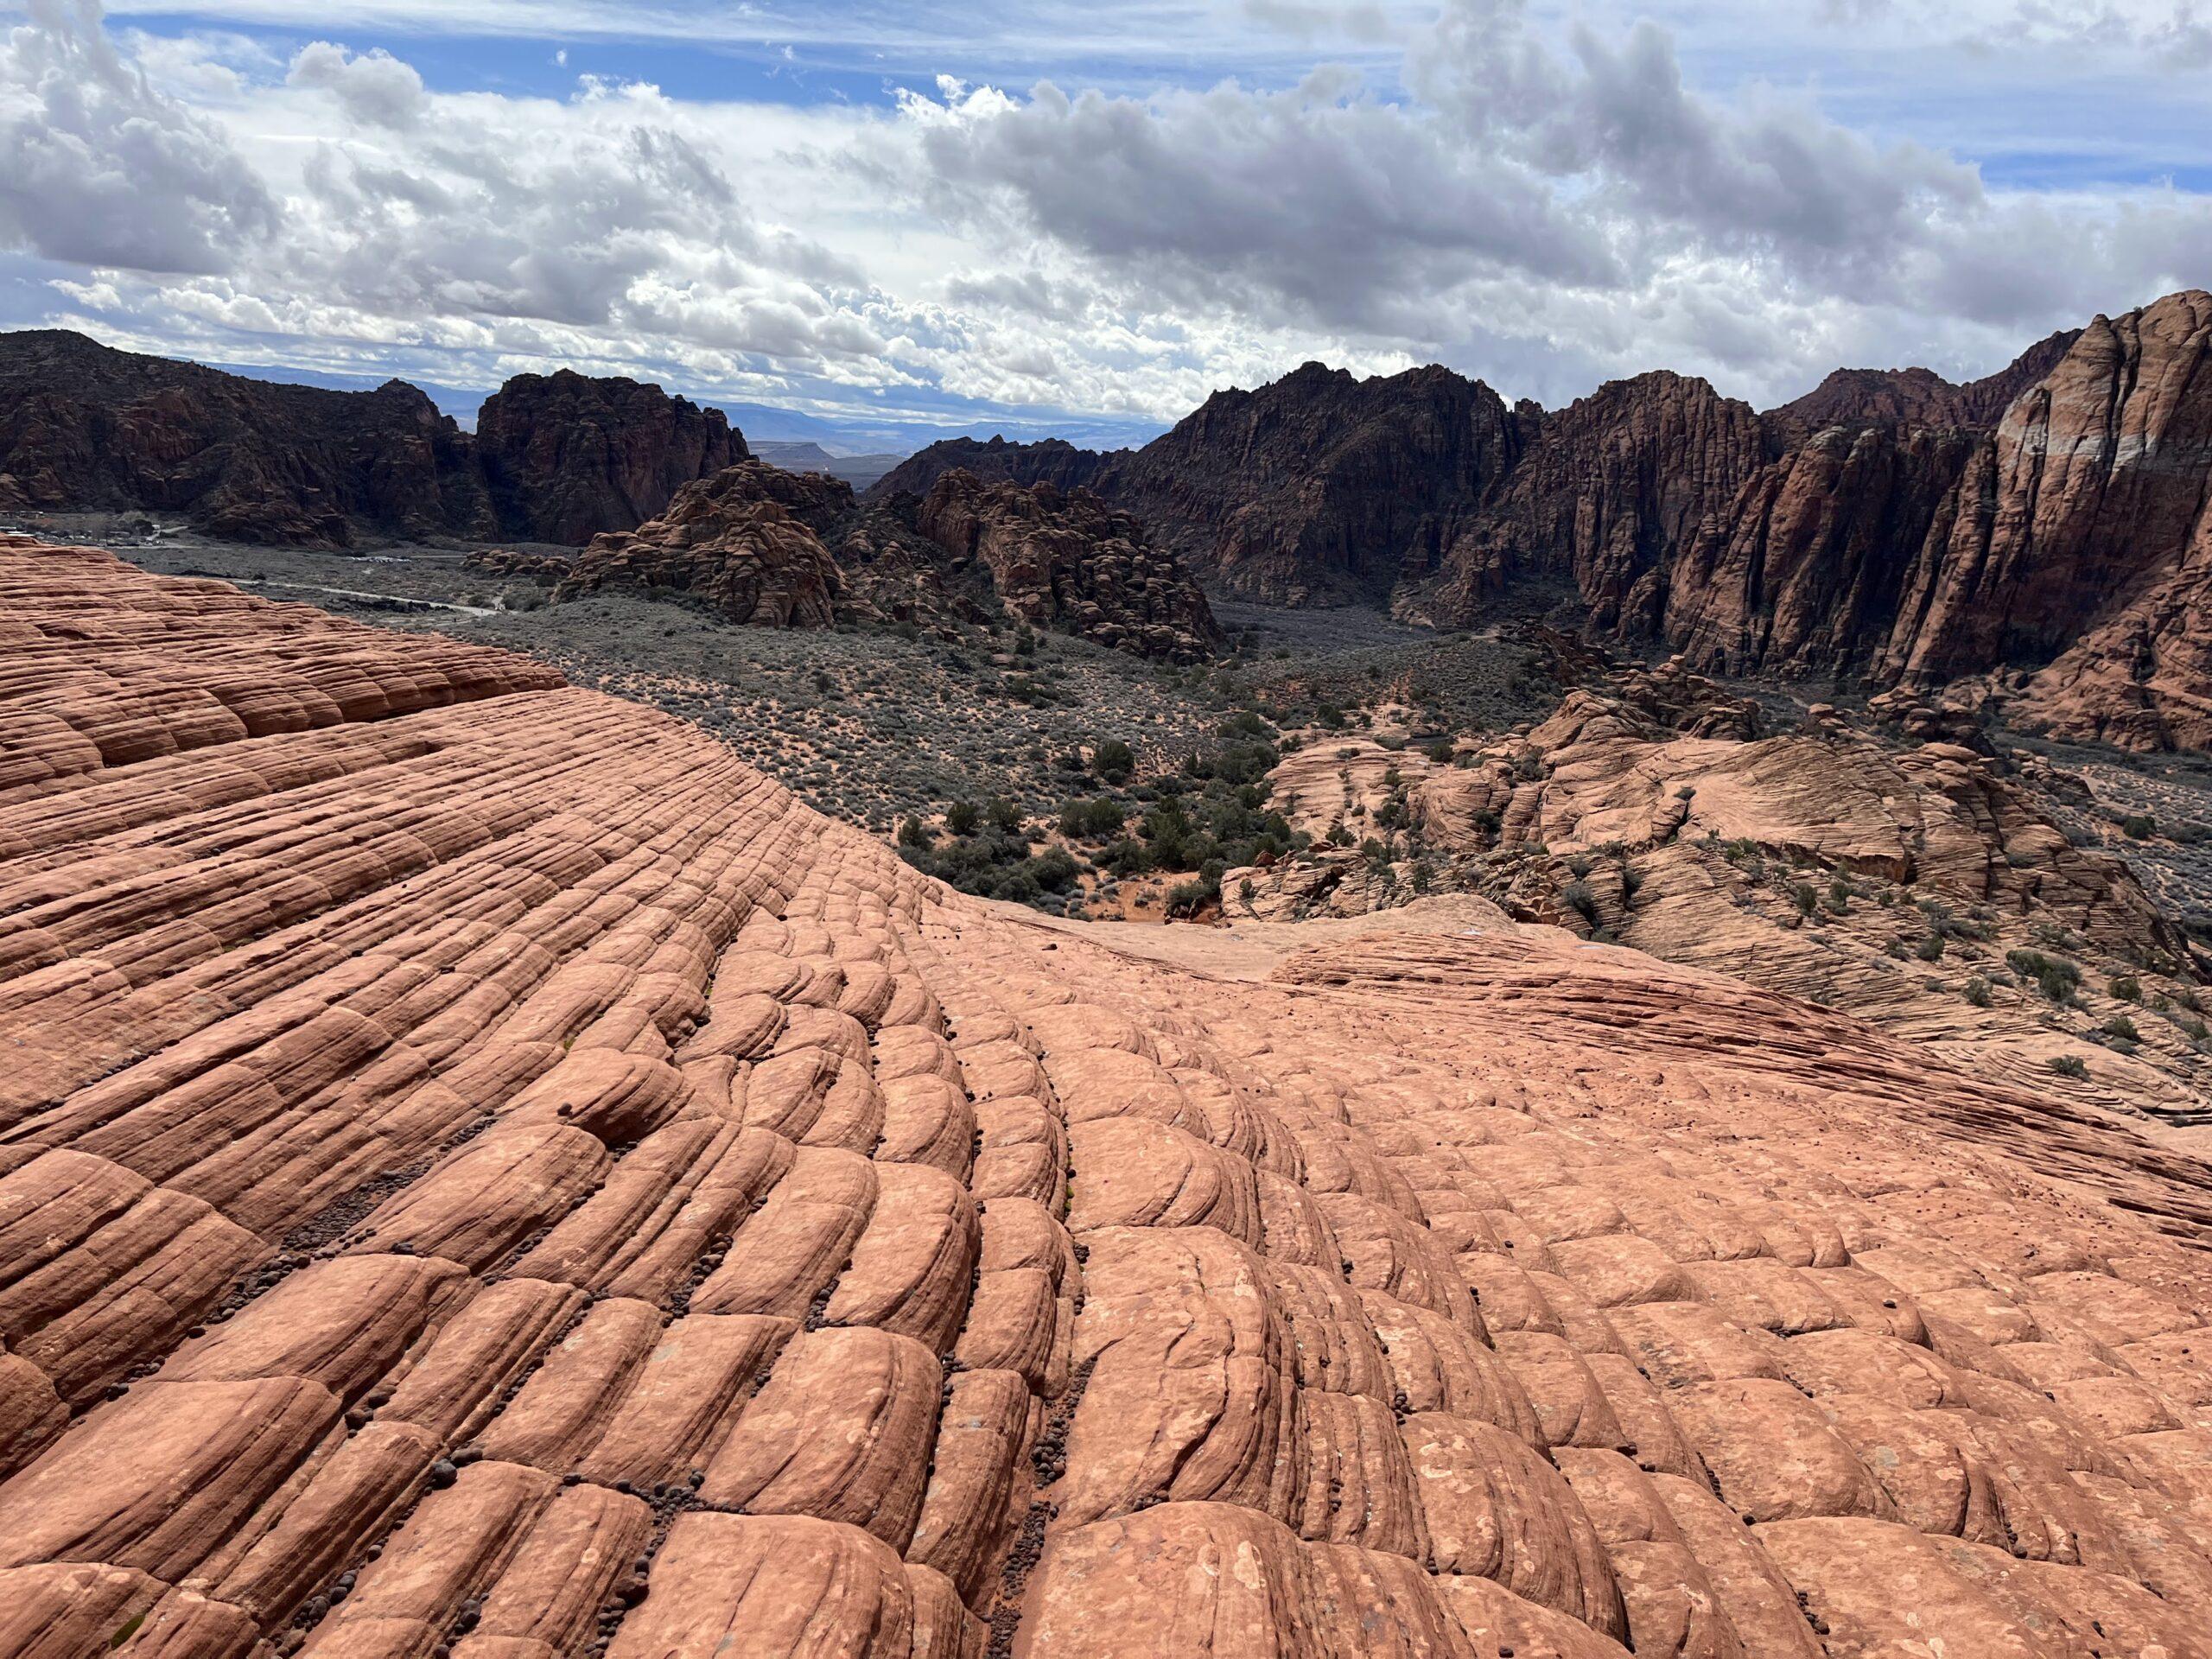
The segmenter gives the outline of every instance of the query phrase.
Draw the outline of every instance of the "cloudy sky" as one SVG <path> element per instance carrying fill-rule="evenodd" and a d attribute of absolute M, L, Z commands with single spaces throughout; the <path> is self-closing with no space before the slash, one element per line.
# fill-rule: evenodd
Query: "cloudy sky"
<path fill-rule="evenodd" d="M 1156 430 L 1221 385 L 1256 385 L 1313 357 L 1373 373 L 1438 360 L 1554 406 L 1620 374 L 1674 366 L 1764 405 L 1796 395 L 1839 363 L 1987 372 L 2048 331 L 2212 279 L 2212 0 L 0 0 L 0 327 L 70 326 L 121 346 L 315 376 L 404 377 L 466 391 L 555 364 L 639 376 L 746 410 L 749 431 L 886 442 L 950 428 L 1110 439 Z"/>

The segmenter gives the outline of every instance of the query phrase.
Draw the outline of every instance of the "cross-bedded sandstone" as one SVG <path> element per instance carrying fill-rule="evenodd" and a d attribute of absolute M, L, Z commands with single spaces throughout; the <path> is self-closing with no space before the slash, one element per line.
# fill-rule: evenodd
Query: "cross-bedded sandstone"
<path fill-rule="evenodd" d="M 1346 938 L 1289 954 L 1262 980 L 1227 956 L 1173 968 L 1116 939 L 953 895 L 676 722 L 493 653 L 353 628 L 207 584 L 145 580 L 98 553 L 0 544 L 0 620 L 18 665 L 0 689 L 0 1040 L 11 1058 L 0 1105 L 0 1651 L 198 1659 L 1050 1654 L 1561 1656 L 2201 1655 L 2212 1605 L 2212 1398 L 2202 1166 L 2096 1119 L 1967 1076 L 1846 1017 L 1547 930 Z"/>

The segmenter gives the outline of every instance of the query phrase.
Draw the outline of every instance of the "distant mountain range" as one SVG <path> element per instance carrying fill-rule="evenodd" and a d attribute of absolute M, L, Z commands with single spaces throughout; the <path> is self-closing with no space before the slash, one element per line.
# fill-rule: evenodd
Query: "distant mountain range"
<path fill-rule="evenodd" d="M 1414 620 L 1458 627 L 1541 607 L 1593 634 L 1681 652 L 1694 667 L 1727 674 L 1855 677 L 1994 700 L 2054 732 L 2145 748 L 2212 747 L 2212 295 L 2193 290 L 2038 341 L 2000 373 L 1960 386 L 1923 369 L 1838 371 L 1805 397 L 1762 413 L 1697 379 L 1660 370 L 1614 383 L 1553 412 L 1435 365 L 1364 381 L 1314 362 L 1258 391 L 1227 390 L 1137 450 L 958 436 L 899 461 L 794 437 L 758 446 L 775 463 L 865 484 L 878 501 L 923 496 L 946 473 L 1097 493 L 1215 591 L 1283 606 L 1373 602 Z M 404 382 L 356 392 L 275 384 L 115 351 L 68 333 L 0 334 L 0 511 L 137 507 L 186 513 L 213 531 L 248 539 L 344 543 L 356 531 L 578 543 L 659 513 L 678 488 L 753 454 L 722 413 L 632 381 L 560 374 L 518 378 L 482 404 L 473 435 Z"/>
<path fill-rule="evenodd" d="M 1661 371 L 1610 384 L 1561 410 L 1546 411 L 1437 366 L 1363 381 L 1313 363 L 1259 391 L 1224 391 L 1144 448 L 1100 453 L 1061 443 L 949 442 L 919 452 L 875 485 L 877 494 L 918 491 L 944 470 L 1091 489 L 1139 515 L 1215 589 L 1282 606 L 1370 601 L 1438 626 L 1473 626 L 1516 607 L 1563 598 L 1587 632 L 1681 652 L 1696 668 L 1738 674 L 1857 677 L 2005 700 L 2016 715 L 2058 733 L 2145 748 L 2212 747 L 2212 295 L 2193 289 L 2037 342 L 1998 375 L 1956 386 L 1923 369 L 1838 372 L 1807 397 L 1763 414 L 1694 378 Z"/>

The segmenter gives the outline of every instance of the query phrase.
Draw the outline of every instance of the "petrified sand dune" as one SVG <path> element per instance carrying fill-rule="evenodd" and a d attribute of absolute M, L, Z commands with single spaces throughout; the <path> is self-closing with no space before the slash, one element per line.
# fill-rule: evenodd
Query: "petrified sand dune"
<path fill-rule="evenodd" d="M 173 1659 L 982 1655 L 2196 1656 L 2212 1651 L 2212 1311 L 2205 1172 L 2107 1123 L 1970 1079 L 1841 1015 L 1551 931 L 1339 938 L 1288 957 L 1270 980 L 1179 967 L 949 893 L 678 723 L 494 653 L 356 628 L 206 584 L 148 580 L 96 552 L 1 543 L 0 1043 L 0 1652 Z"/>

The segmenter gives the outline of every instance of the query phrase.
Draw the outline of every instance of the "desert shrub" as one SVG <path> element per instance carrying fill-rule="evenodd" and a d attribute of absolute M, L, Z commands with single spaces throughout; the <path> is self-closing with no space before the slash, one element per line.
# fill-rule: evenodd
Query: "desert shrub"
<path fill-rule="evenodd" d="M 1979 1008 L 1991 1007 L 1993 999 L 1990 983 L 1985 977 L 1976 975 L 1969 977 L 1965 985 L 1963 994 L 1970 1003 Z"/>
<path fill-rule="evenodd" d="M 2156 819 L 2148 814 L 2129 814 L 2120 820 L 2121 830 L 2128 838 L 2139 841 L 2150 838 L 2157 833 Z"/>
<path fill-rule="evenodd" d="M 2066 959 L 2050 957 L 2037 950 L 2017 949 L 2007 952 L 2006 964 L 2023 979 L 2033 981 L 2043 995 L 2053 1003 L 2066 1004 L 2077 992 L 2081 976 L 2078 965 Z"/>
<path fill-rule="evenodd" d="M 1123 740 L 1109 739 L 1096 745 L 1093 753 L 1091 764 L 1101 776 L 1113 782 L 1125 779 L 1135 771 L 1135 759 L 1132 747 Z"/>
<path fill-rule="evenodd" d="M 1793 889 L 1793 898 L 1799 913 L 1810 917 L 1818 907 L 1819 897 L 1817 891 L 1808 883 L 1799 883 Z"/>
<path fill-rule="evenodd" d="M 2104 1022 L 2102 1029 L 2107 1035 L 2131 1042 L 2139 1040 L 2139 1032 L 2131 1018 L 2124 1014 L 2112 1016 Z"/>
<path fill-rule="evenodd" d="M 2049 1063 L 2050 1069 L 2056 1074 L 2075 1079 L 2082 1079 L 2087 1077 L 2086 1061 L 2079 1056 L 2067 1055 L 2052 1058 Z"/>
<path fill-rule="evenodd" d="M 1921 939 L 1916 950 L 1916 954 L 1920 960 L 1930 962 L 1940 960 L 1944 953 L 1945 943 L 1941 933 L 1930 931 Z"/>
<path fill-rule="evenodd" d="M 992 828 L 1001 834 L 1016 835 L 1022 830 L 1024 820 L 1021 813 L 1014 803 L 1003 797 L 994 797 L 986 804 L 985 815 Z"/>
<path fill-rule="evenodd" d="M 909 815 L 900 823 L 898 833 L 898 840 L 900 847 L 912 849 L 926 849 L 931 845 L 934 838 L 930 830 L 918 816 Z"/>
<path fill-rule="evenodd" d="M 1594 893 L 1586 881 L 1576 880 L 1567 884 L 1560 891 L 1560 898 L 1563 903 L 1594 924 L 1596 918 L 1596 903 Z"/>
<path fill-rule="evenodd" d="M 1063 807 L 1059 821 L 1060 833 L 1072 840 L 1103 840 L 1118 835 L 1125 823 L 1125 812 L 1120 803 L 1105 796 L 1089 799 L 1071 801 Z"/>
<path fill-rule="evenodd" d="M 2132 976 L 2117 976 L 2109 982 L 2109 994 L 2117 1000 L 2131 1003 L 2141 1002 L 2142 994 L 2139 980 Z"/>
<path fill-rule="evenodd" d="M 945 816 L 945 826 L 951 834 L 964 837 L 973 835 L 979 826 L 982 817 L 981 810 L 972 801 L 960 800 L 953 803 L 948 807 Z"/>

